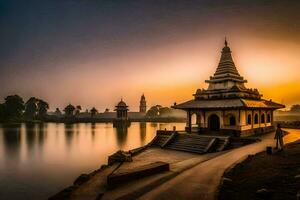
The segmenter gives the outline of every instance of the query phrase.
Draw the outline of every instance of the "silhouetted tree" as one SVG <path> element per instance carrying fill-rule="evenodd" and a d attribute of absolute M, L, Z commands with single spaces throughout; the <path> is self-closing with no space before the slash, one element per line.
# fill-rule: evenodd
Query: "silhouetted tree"
<path fill-rule="evenodd" d="M 91 112 L 91 116 L 94 117 L 98 112 L 98 110 L 94 107 L 89 111 Z"/>
<path fill-rule="evenodd" d="M 47 111 L 49 108 L 49 104 L 43 100 L 39 99 L 37 103 L 38 111 L 38 115 L 40 119 L 42 119 L 47 115 Z"/>
<path fill-rule="evenodd" d="M 300 112 L 300 105 L 298 104 L 294 105 L 292 105 L 290 110 L 293 112 Z"/>
<path fill-rule="evenodd" d="M 4 104 L 0 104 L 0 121 L 4 121 L 5 117 L 5 105 Z"/>
<path fill-rule="evenodd" d="M 28 119 L 34 119 L 36 116 L 38 110 L 37 103 L 38 100 L 34 97 L 31 97 L 25 104 L 25 109 L 24 116 Z"/>
<path fill-rule="evenodd" d="M 22 98 L 20 96 L 16 95 L 10 95 L 5 98 L 5 118 L 8 119 L 17 120 L 15 119 L 20 119 L 23 113 L 24 109 L 24 102 Z"/>
<path fill-rule="evenodd" d="M 78 115 L 80 113 L 81 109 L 82 109 L 80 105 L 77 105 L 76 107 L 75 114 Z"/>
<path fill-rule="evenodd" d="M 163 107 L 160 105 L 155 105 L 157 106 L 153 106 L 147 111 L 146 116 L 150 118 L 154 118 L 160 116 L 160 109 Z"/>
<path fill-rule="evenodd" d="M 163 107 L 160 105 L 155 105 L 157 106 L 153 106 L 147 111 L 146 116 L 150 118 L 163 117 L 170 117 L 168 116 L 172 115 L 172 109 L 168 107 Z"/>
<path fill-rule="evenodd" d="M 73 116 L 74 114 L 75 107 L 73 105 L 69 104 L 69 105 L 65 107 L 64 111 L 66 116 Z"/>

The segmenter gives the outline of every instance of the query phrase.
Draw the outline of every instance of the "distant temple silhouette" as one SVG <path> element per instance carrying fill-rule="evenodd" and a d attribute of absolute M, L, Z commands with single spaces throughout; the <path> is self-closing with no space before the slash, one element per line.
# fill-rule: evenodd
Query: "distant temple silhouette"
<path fill-rule="evenodd" d="M 106 119 L 104 118 L 110 119 L 125 118 L 129 119 L 133 119 L 137 120 L 142 119 L 145 117 L 147 110 L 146 103 L 146 99 L 144 95 L 144 93 L 141 97 L 140 101 L 139 110 L 138 112 L 130 111 L 130 108 L 123 99 L 116 105 L 114 111 L 116 112 L 111 112 L 107 109 L 104 113 L 98 113 L 97 117 L 99 118 Z"/>
<path fill-rule="evenodd" d="M 117 119 L 126 120 L 128 119 L 128 110 L 129 110 L 127 105 L 126 104 L 123 100 L 122 98 L 121 100 L 117 105 L 116 107 L 115 105 L 115 110 L 117 115 Z"/>
<path fill-rule="evenodd" d="M 231 51 L 225 38 L 225 46 L 223 47 L 221 57 L 215 73 L 208 80 L 204 81 L 209 84 L 207 89 L 198 89 L 194 95 L 194 99 L 180 104 L 174 104 L 173 108 L 185 110 L 187 113 L 187 119 L 186 130 L 190 132 L 194 131 L 198 132 L 204 131 L 224 133 L 233 133 L 236 135 L 250 135 L 254 133 L 260 133 L 273 130 L 273 111 L 277 109 L 284 108 L 285 106 L 274 102 L 271 100 L 265 100 L 261 98 L 262 96 L 257 89 L 249 89 L 245 87 L 244 83 L 248 82 L 239 74 L 232 58 Z"/>
<path fill-rule="evenodd" d="M 115 107 L 116 115 L 117 115 L 113 122 L 114 127 L 126 127 L 130 125 L 130 122 L 128 118 L 128 107 L 125 102 L 124 102 L 122 98 L 121 100 Z"/>
<path fill-rule="evenodd" d="M 144 94 L 141 96 L 140 103 L 140 107 L 139 105 L 140 111 L 140 113 L 146 113 L 147 108 L 146 104 L 146 100 Z"/>

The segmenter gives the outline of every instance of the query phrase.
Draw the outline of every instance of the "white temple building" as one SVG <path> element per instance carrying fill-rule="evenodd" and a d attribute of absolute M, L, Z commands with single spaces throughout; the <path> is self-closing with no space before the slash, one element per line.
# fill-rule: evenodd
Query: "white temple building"
<path fill-rule="evenodd" d="M 274 130 L 274 121 L 273 112 L 277 109 L 284 108 L 285 106 L 270 100 L 263 99 L 262 96 L 257 89 L 252 89 L 246 88 L 245 83 L 247 82 L 238 72 L 231 55 L 231 51 L 225 39 L 225 45 L 222 51 L 220 61 L 215 73 L 205 82 L 209 84 L 207 89 L 198 89 L 194 95 L 194 99 L 180 104 L 174 105 L 173 108 L 186 110 L 187 114 L 187 121 L 186 130 L 189 132 L 204 132 L 226 134 L 232 134 L 238 136 L 247 136 L 253 134 L 266 132 Z"/>

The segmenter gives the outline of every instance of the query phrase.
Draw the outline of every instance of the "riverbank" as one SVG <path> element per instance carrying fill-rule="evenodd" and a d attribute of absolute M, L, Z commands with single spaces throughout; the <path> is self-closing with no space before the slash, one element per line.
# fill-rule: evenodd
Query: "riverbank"
<path fill-rule="evenodd" d="M 267 146 L 274 146 L 274 132 L 259 136 L 260 142 L 253 143 L 242 147 L 213 154 L 193 154 L 157 148 L 152 148 L 144 150 L 136 157 L 132 157 L 133 162 L 127 162 L 119 167 L 114 166 L 106 168 L 109 174 L 111 169 L 119 175 L 142 165 L 144 168 L 149 163 L 161 161 L 169 164 L 171 170 L 148 176 L 139 176 L 139 178 L 133 181 L 127 182 L 121 186 L 113 189 L 107 188 L 107 174 L 101 172 L 89 179 L 80 186 L 75 186 L 75 190 L 70 191 L 66 190 L 62 193 L 56 194 L 54 199 L 82 199 L 83 196 L 85 199 L 114 199 L 122 198 L 127 199 L 169 199 L 175 196 L 179 199 L 194 199 L 211 200 L 215 199 L 216 195 L 224 173 L 229 167 L 250 155 L 264 151 Z M 300 130 L 288 129 L 289 134 L 284 137 L 286 144 L 300 139 Z M 93 198 L 86 198 L 90 194 L 94 194 Z M 204 156 L 210 156 L 205 158 Z"/>
<path fill-rule="evenodd" d="M 300 140 L 286 145 L 284 151 L 277 151 L 270 155 L 266 154 L 266 152 L 262 152 L 252 156 L 247 156 L 249 157 L 224 174 L 223 183 L 220 187 L 220 190 L 218 198 L 220 200 L 236 200 L 273 199 L 292 200 L 300 198 Z"/>
<path fill-rule="evenodd" d="M 53 196 L 51 199 L 59 200 L 64 199 L 99 199 L 101 196 L 101 199 L 135 199 L 152 190 L 158 187 L 165 182 L 190 169 L 201 163 L 209 160 L 228 152 L 227 150 L 245 145 L 251 143 L 260 141 L 253 138 L 232 138 L 228 136 L 222 136 L 204 135 L 181 133 L 176 133 L 172 131 L 160 131 L 152 141 L 146 146 L 125 152 L 119 151 L 112 155 L 108 159 L 108 165 L 90 174 L 83 174 L 76 179 L 73 185 Z M 197 153 L 193 147 L 197 146 Z"/>
<path fill-rule="evenodd" d="M 8 124 L 27 123 L 49 123 L 47 122 L 54 123 L 70 123 L 68 124 L 77 123 L 111 123 L 116 119 L 114 118 L 78 118 L 74 117 L 60 118 L 54 118 L 48 117 L 50 118 L 46 118 L 42 120 L 30 120 L 24 119 L 12 120 L 0 121 L 0 123 L 4 124 Z M 187 120 L 184 118 L 175 118 L 169 117 L 171 118 L 147 118 L 133 119 L 129 119 L 130 122 L 144 122 L 163 123 L 179 123 L 184 122 Z"/>
<path fill-rule="evenodd" d="M 131 157 L 132 161 L 130 162 L 113 163 L 110 165 L 104 165 L 99 169 L 89 174 L 82 174 L 74 181 L 73 185 L 63 190 L 49 199 L 53 200 L 80 199 L 88 199 L 92 200 L 97 199 L 135 199 L 145 193 L 157 187 L 161 184 L 183 172 L 195 166 L 200 163 L 224 153 L 222 152 L 211 153 L 202 155 L 191 153 L 169 150 L 162 150 L 161 148 L 153 147 L 145 147 L 145 149 L 137 149 L 133 151 L 135 155 Z M 151 167 L 152 164 L 159 162 L 168 163 L 170 169 L 163 172 L 145 176 L 143 172 L 140 172 L 139 177 L 133 181 L 121 182 L 118 181 L 118 185 L 112 187 L 108 185 L 107 178 L 112 174 L 128 172 L 140 167 L 147 166 Z"/>

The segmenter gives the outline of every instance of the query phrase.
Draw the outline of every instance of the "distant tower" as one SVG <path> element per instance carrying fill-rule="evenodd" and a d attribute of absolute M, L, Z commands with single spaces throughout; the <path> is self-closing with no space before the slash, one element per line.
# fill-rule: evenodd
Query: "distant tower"
<path fill-rule="evenodd" d="M 140 112 L 142 113 L 146 113 L 146 108 L 147 110 L 146 104 L 146 100 L 144 94 L 141 96 L 140 103 Z"/>

